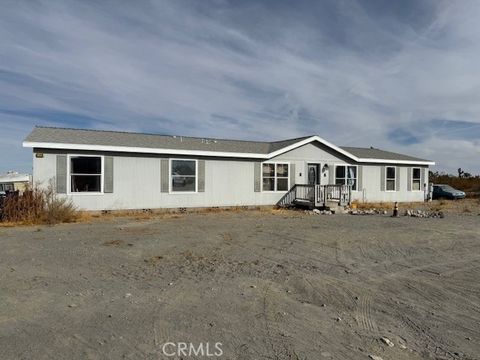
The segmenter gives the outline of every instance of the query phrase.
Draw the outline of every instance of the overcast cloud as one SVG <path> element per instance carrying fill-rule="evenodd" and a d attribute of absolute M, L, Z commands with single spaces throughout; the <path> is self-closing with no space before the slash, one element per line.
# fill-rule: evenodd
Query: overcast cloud
<path fill-rule="evenodd" d="M 11 169 L 31 171 L 31 151 L 21 148 L 21 142 L 34 125 L 107 129 L 212 137 L 271 140 L 316 134 L 339 145 L 378 147 L 435 160 L 440 170 L 454 171 L 460 166 L 470 172 L 480 173 L 480 7 L 480 1 L 254 1 L 176 1 L 57 1 L 12 1 L 2 7 L 0 15 L 0 120 L 2 137 L 0 141 L 0 173 Z"/>

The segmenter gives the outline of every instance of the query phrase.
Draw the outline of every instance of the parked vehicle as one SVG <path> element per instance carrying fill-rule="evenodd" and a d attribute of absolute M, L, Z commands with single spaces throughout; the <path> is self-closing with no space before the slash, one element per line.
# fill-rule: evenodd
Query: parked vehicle
<path fill-rule="evenodd" d="M 456 189 L 448 185 L 438 184 L 433 186 L 433 199 L 449 199 L 453 200 L 462 199 L 466 197 L 466 196 L 465 192 Z"/>

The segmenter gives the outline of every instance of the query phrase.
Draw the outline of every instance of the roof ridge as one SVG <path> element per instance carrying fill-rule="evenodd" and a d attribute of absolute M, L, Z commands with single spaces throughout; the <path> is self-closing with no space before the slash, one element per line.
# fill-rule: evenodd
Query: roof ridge
<path fill-rule="evenodd" d="M 164 134 L 143 132 L 111 130 L 95 129 L 76 128 L 70 127 L 45 126 L 39 125 L 35 125 L 35 128 L 53 129 L 66 130 L 75 130 L 91 132 L 102 132 L 111 133 L 140 135 L 155 136 L 159 136 L 177 138 L 183 137 L 182 138 L 211 140 L 232 141 L 253 143 L 258 143 L 271 144 L 288 141 L 299 140 L 305 139 L 316 135 L 312 135 L 295 138 L 291 138 L 273 141 L 257 140 L 234 139 L 216 138 L 212 137 L 190 136 L 170 134 Z"/>

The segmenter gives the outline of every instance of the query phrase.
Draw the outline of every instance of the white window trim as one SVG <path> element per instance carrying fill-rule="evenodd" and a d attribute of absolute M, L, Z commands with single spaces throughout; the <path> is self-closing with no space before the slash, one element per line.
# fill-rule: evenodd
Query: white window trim
<path fill-rule="evenodd" d="M 334 170 L 333 168 L 334 174 L 334 178 L 335 184 L 337 179 L 336 174 L 336 169 L 338 166 L 351 167 L 355 167 L 356 169 L 356 173 L 357 189 L 355 190 L 352 189 L 351 191 L 359 191 L 358 186 L 358 165 L 350 164 L 345 164 L 338 163 L 334 164 Z M 347 172 L 345 175 L 345 181 L 347 181 Z M 334 183 L 333 185 L 335 185 Z"/>
<path fill-rule="evenodd" d="M 168 176 L 169 180 L 169 194 L 181 195 L 186 194 L 193 194 L 198 193 L 198 161 L 197 159 L 175 158 L 170 158 L 169 161 L 169 172 Z M 194 161 L 195 163 L 195 191 L 176 191 L 172 190 L 172 161 Z"/>
<path fill-rule="evenodd" d="M 425 191 L 421 188 L 423 188 L 422 180 L 421 182 L 422 176 L 422 168 L 420 167 L 412 167 L 411 170 L 411 180 L 410 178 L 411 186 L 411 191 L 414 192 L 422 192 Z M 420 189 L 418 190 L 414 190 L 413 185 L 414 178 L 413 177 L 413 170 L 415 169 L 419 169 L 420 171 L 420 177 L 418 180 L 420 183 Z"/>
<path fill-rule="evenodd" d="M 90 155 L 78 154 L 67 154 L 67 195 L 84 196 L 99 195 L 103 195 L 104 193 L 104 155 L 94 155 L 88 154 Z M 71 157 L 101 157 L 101 172 L 100 176 L 101 176 L 100 184 L 101 192 L 71 192 Z"/>
<path fill-rule="evenodd" d="M 397 175 L 398 167 L 394 166 L 386 166 L 385 169 L 385 192 L 396 192 L 397 186 Z M 387 190 L 387 181 L 389 180 L 387 177 L 388 172 L 388 168 L 394 168 L 395 170 L 395 175 L 393 181 L 394 179 L 394 190 Z M 391 178 L 390 180 L 392 180 Z"/>
<path fill-rule="evenodd" d="M 290 189 L 291 185 L 290 184 L 290 175 L 291 167 L 290 162 L 286 161 L 267 161 L 261 163 L 262 167 L 261 166 L 260 180 L 261 192 L 266 193 L 287 193 Z M 275 165 L 274 174 L 274 186 L 276 190 L 277 184 L 276 165 L 279 164 L 287 165 L 288 167 L 288 173 L 287 180 L 288 184 L 287 186 L 287 190 L 279 190 L 281 191 L 275 190 L 272 191 L 268 190 L 263 190 L 263 164 L 273 164 Z M 283 178 L 285 177 L 280 177 Z"/>

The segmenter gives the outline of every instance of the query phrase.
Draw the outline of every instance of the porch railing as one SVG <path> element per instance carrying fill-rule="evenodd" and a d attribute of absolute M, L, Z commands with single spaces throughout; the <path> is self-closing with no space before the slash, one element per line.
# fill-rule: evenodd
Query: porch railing
<path fill-rule="evenodd" d="M 316 206 L 323 205 L 327 202 L 338 202 L 338 204 L 342 206 L 350 204 L 351 198 L 351 186 L 347 185 L 316 185 L 316 190 L 315 192 L 316 196 L 315 203 L 316 201 Z"/>
<path fill-rule="evenodd" d="M 309 202 L 314 203 L 315 199 L 315 186 L 306 184 L 296 184 L 278 201 L 277 205 L 282 207 L 286 207 L 294 205 L 296 200 L 298 201 Z"/>
<path fill-rule="evenodd" d="M 313 206 L 325 206 L 327 202 L 336 202 L 342 206 L 349 204 L 351 200 L 351 187 L 347 185 L 318 185 L 296 184 L 278 201 L 277 206 L 286 207 L 300 203 L 304 204 L 309 203 Z"/>

